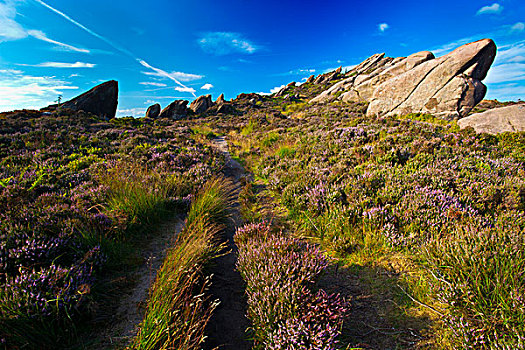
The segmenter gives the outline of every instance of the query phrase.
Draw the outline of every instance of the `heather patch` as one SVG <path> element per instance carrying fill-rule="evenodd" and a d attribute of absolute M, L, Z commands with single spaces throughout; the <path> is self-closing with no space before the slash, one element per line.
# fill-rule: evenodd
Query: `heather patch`
<path fill-rule="evenodd" d="M 249 224 L 238 229 L 235 238 L 239 251 L 238 268 L 247 284 L 246 292 L 248 297 L 248 316 L 252 321 L 256 342 L 255 347 L 270 349 L 337 349 L 338 337 L 343 318 L 347 309 L 346 303 L 337 295 L 327 295 L 322 289 L 314 293 L 311 289 L 318 276 L 327 266 L 327 258 L 314 246 L 294 238 L 279 234 L 270 233 L 270 227 L 264 223 Z"/>
<path fill-rule="evenodd" d="M 122 247 L 133 245 L 135 235 L 171 210 L 185 211 L 191 194 L 198 190 L 223 165 L 223 157 L 207 146 L 194 140 L 191 133 L 157 125 L 137 122 L 133 120 L 105 121 L 88 114 L 62 111 L 50 116 L 43 116 L 20 113 L 6 116 L 0 123 L 0 338 L 10 347 L 40 344 L 62 346 L 75 338 L 75 324 L 90 318 L 97 301 L 96 291 L 97 276 L 127 262 Z"/>

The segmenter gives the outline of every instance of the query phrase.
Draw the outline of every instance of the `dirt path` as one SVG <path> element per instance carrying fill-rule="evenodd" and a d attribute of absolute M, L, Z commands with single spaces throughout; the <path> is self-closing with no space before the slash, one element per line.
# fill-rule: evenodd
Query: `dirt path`
<path fill-rule="evenodd" d="M 246 310 L 247 306 L 244 293 L 245 289 L 244 281 L 236 269 L 237 249 L 233 240 L 235 230 L 242 222 L 239 210 L 239 203 L 236 199 L 232 217 L 232 222 L 227 229 L 224 237 L 227 245 L 228 253 L 214 260 L 209 272 L 213 274 L 210 292 L 213 299 L 218 299 L 220 303 L 207 326 L 206 333 L 208 337 L 203 349 L 217 349 L 246 350 L 251 349 L 251 343 L 248 339 L 245 331 L 251 325 L 246 317 Z M 241 178 L 245 176 L 244 170 L 240 164 L 232 159 L 228 151 L 228 145 L 223 136 L 213 140 L 213 145 L 226 156 L 226 166 L 223 174 L 233 182 L 235 198 L 237 198 L 241 188 Z"/>
<path fill-rule="evenodd" d="M 174 215 L 173 217 L 159 224 L 158 227 L 154 228 L 155 232 L 149 235 L 150 241 L 144 245 L 144 249 L 140 253 L 140 260 L 143 262 L 134 271 L 130 272 L 126 278 L 134 282 L 130 288 L 126 290 L 126 294 L 120 295 L 118 305 L 114 310 L 110 320 L 106 320 L 108 327 L 103 333 L 100 342 L 96 344 L 96 348 L 119 348 L 124 347 L 131 341 L 138 331 L 138 327 L 144 316 L 145 308 L 149 290 L 155 279 L 157 271 L 161 266 L 166 256 L 168 248 L 173 245 L 173 242 L 178 233 L 182 230 L 184 223 L 180 217 Z"/>

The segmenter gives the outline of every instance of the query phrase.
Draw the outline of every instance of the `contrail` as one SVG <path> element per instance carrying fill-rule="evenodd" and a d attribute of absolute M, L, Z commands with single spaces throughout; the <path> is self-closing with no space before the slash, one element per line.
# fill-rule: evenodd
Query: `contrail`
<path fill-rule="evenodd" d="M 34 0 L 36 2 L 54 12 L 78 27 L 82 29 L 93 36 L 103 41 L 117 50 L 129 56 L 139 63 L 140 65 L 153 71 L 160 75 L 165 77 L 173 81 L 180 86 L 186 89 L 190 89 L 175 78 L 167 72 L 161 69 L 152 66 L 142 59 L 137 57 L 133 53 L 126 49 L 114 43 L 110 40 L 88 28 L 70 17 L 68 15 L 53 7 L 41 0 Z M 191 92 L 194 97 L 196 97 L 195 93 Z"/>

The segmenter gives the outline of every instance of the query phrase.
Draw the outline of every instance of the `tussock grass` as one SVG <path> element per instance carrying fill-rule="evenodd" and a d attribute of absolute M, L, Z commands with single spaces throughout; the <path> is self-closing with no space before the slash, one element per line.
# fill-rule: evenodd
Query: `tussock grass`
<path fill-rule="evenodd" d="M 188 215 L 185 229 L 180 233 L 174 246 L 168 253 L 164 263 L 159 271 L 148 300 L 146 314 L 142 322 L 137 336 L 129 349 L 199 349 L 205 338 L 204 330 L 217 304 L 206 295 L 211 280 L 203 274 L 203 268 L 209 261 L 220 253 L 222 245 L 218 243 L 218 234 L 227 222 L 232 201 L 231 192 L 231 184 L 223 179 L 214 179 L 206 183 L 193 202 Z"/>

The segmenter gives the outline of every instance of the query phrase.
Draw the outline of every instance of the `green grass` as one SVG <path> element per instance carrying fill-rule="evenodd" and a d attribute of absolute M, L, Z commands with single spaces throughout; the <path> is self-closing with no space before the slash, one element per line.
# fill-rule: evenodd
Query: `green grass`
<path fill-rule="evenodd" d="M 174 247 L 170 249 L 153 286 L 148 300 L 146 314 L 142 322 L 137 336 L 129 349 L 143 350 L 150 349 L 200 349 L 205 338 L 204 330 L 217 304 L 206 296 L 206 291 L 210 284 L 209 278 L 203 274 L 203 267 L 214 257 L 218 255 L 222 247 L 218 242 L 218 234 L 227 222 L 231 203 L 231 185 L 224 180 L 216 179 L 209 181 L 197 196 L 189 212 L 185 228 L 178 236 Z"/>

